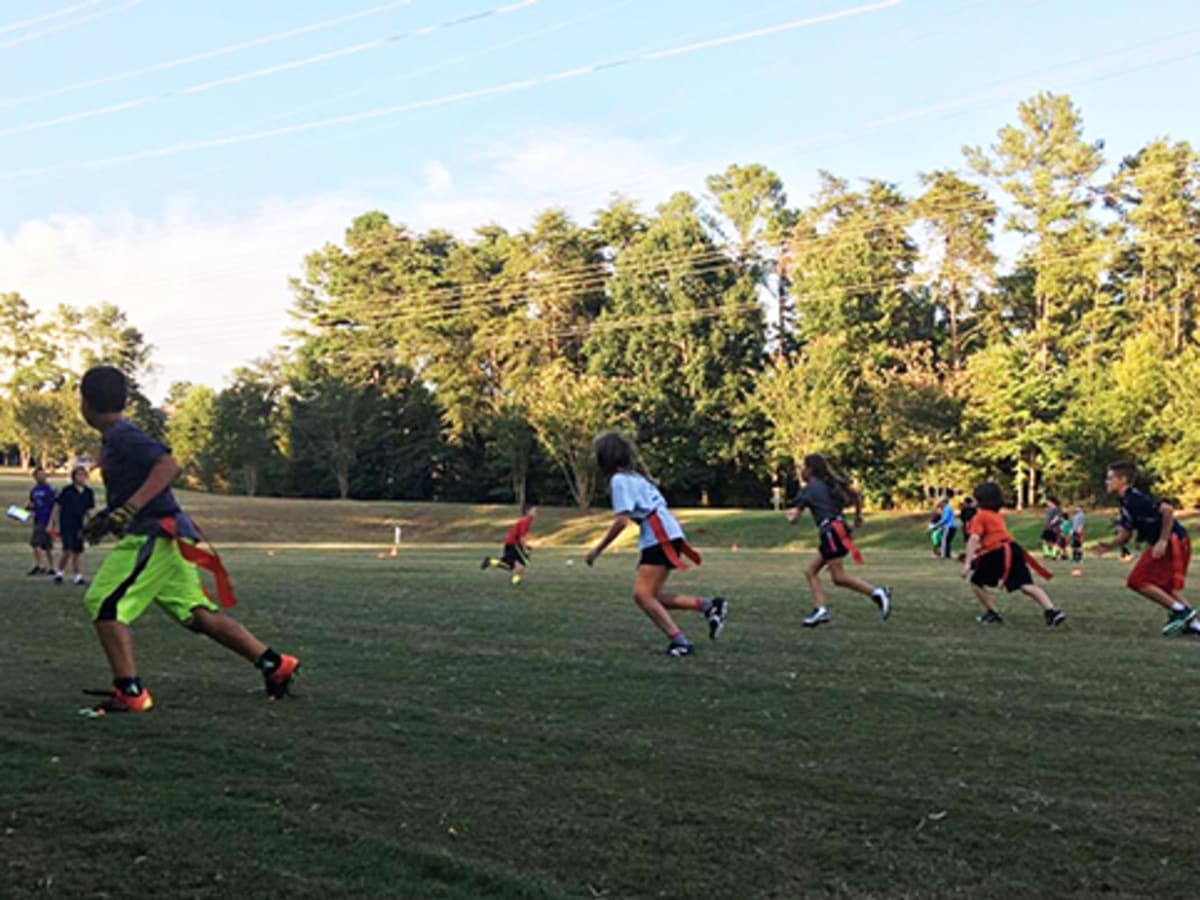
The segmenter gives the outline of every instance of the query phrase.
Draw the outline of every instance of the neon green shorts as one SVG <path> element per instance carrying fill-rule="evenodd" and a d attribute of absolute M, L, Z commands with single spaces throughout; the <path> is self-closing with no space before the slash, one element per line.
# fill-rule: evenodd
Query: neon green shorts
<path fill-rule="evenodd" d="M 123 537 L 105 559 L 87 591 L 84 600 L 93 621 L 118 621 L 129 626 L 152 605 L 156 604 L 181 625 L 190 626 L 197 607 L 219 613 L 219 607 L 204 594 L 198 569 L 183 558 L 176 541 L 168 538 L 128 535 Z"/>

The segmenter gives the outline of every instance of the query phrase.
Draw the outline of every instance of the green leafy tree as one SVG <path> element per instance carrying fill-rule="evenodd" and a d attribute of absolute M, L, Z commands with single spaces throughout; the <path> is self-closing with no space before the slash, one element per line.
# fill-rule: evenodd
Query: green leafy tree
<path fill-rule="evenodd" d="M 178 383 L 171 387 L 166 401 L 167 419 L 166 438 L 183 471 L 183 476 L 190 485 L 212 491 L 216 489 L 217 467 L 217 415 L 218 393 L 208 386 Z M 227 402 L 226 418 L 233 412 L 233 406 Z"/>

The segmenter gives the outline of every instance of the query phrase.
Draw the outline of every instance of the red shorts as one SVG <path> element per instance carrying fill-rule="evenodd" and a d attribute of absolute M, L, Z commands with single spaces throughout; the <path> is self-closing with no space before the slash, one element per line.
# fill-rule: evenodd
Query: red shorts
<path fill-rule="evenodd" d="M 1186 536 L 1181 538 L 1173 536 L 1167 546 L 1167 551 L 1159 560 L 1153 557 L 1151 549 L 1144 550 L 1129 575 L 1126 583 L 1129 588 L 1135 590 L 1149 586 L 1157 587 L 1170 593 L 1177 593 L 1184 589 L 1187 570 L 1190 563 L 1191 553 L 1190 539 Z"/>

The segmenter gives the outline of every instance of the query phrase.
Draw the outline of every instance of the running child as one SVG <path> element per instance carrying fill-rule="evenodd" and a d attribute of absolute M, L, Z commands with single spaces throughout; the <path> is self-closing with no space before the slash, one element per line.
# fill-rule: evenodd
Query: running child
<path fill-rule="evenodd" d="M 671 513 L 661 493 L 640 462 L 633 442 L 620 434 L 607 432 L 596 439 L 594 446 L 598 468 L 609 479 L 614 521 L 599 543 L 587 553 L 586 562 L 589 567 L 632 521 L 638 525 L 640 554 L 633 590 L 635 603 L 668 638 L 667 656 L 674 658 L 693 655 L 696 648 L 676 623 L 669 610 L 697 611 L 706 618 L 710 639 L 716 640 L 723 631 L 729 608 L 728 602 L 720 597 L 705 597 L 668 593 L 664 589 L 671 570 L 687 570 L 682 555 L 699 566 L 701 558 L 687 543 L 683 529 Z"/>
<path fill-rule="evenodd" d="M 803 459 L 801 478 L 804 484 L 786 515 L 789 522 L 795 525 L 805 508 L 809 509 L 818 530 L 819 542 L 817 550 L 804 572 L 814 601 L 813 611 L 801 621 L 804 627 L 813 628 L 831 621 L 819 575 L 826 568 L 831 574 L 833 583 L 868 597 L 874 602 L 885 621 L 890 614 L 892 597 L 891 588 L 872 585 L 845 572 L 844 559 L 849 555 L 857 562 L 862 563 L 862 555 L 851 539 L 851 530 L 845 522 L 844 510 L 847 505 L 854 505 L 854 530 L 862 527 L 861 494 L 854 489 L 848 480 L 833 472 L 822 454 L 810 454 Z"/>
<path fill-rule="evenodd" d="M 198 532 L 176 501 L 170 486 L 182 470 L 168 449 L 123 418 L 129 388 L 123 374 L 110 365 L 91 368 L 80 382 L 83 418 L 102 434 L 101 465 L 108 504 L 85 525 L 84 536 L 93 545 L 111 533 L 119 541 L 103 562 L 84 598 L 112 672 L 114 686 L 104 701 L 85 713 L 96 716 L 120 713 L 146 713 L 154 707 L 154 700 L 137 673 L 131 624 L 153 604 L 186 628 L 204 635 L 253 663 L 263 676 L 267 695 L 274 700 L 285 696 L 301 664 L 296 657 L 275 652 L 228 615 L 203 590 L 197 566 L 202 565 L 215 573 L 223 607 L 233 605 L 231 588 L 219 559 L 197 547 Z"/>
<path fill-rule="evenodd" d="M 39 466 L 33 472 L 35 483 L 29 494 L 29 501 L 26 508 L 32 513 L 31 522 L 32 529 L 29 543 L 32 550 L 34 565 L 27 575 L 31 576 L 50 575 L 53 571 L 53 541 L 50 530 L 56 494 L 54 488 L 49 484 L 46 470 Z"/>
<path fill-rule="evenodd" d="M 524 573 L 529 564 L 529 546 L 526 539 L 536 518 L 537 508 L 528 502 L 521 507 L 521 517 L 510 527 L 505 537 L 501 557 L 484 557 L 480 569 L 501 568 L 512 573 L 511 580 L 512 585 L 517 586 L 522 582 Z"/>
<path fill-rule="evenodd" d="M 1071 520 L 1071 543 L 1072 563 L 1081 564 L 1083 560 L 1083 549 L 1085 538 L 1086 515 L 1082 507 L 1078 505 Z"/>
<path fill-rule="evenodd" d="M 76 585 L 87 584 L 82 574 L 82 556 L 84 552 L 83 528 L 88 515 L 95 507 L 94 493 L 87 485 L 88 473 L 86 466 L 77 466 L 72 470 L 71 483 L 60 491 L 55 502 L 55 518 L 62 545 L 62 552 L 59 565 L 54 574 L 55 583 L 62 584 L 69 563 L 73 571 L 72 583 Z"/>
<path fill-rule="evenodd" d="M 1030 597 L 1042 608 L 1046 626 L 1057 627 L 1067 620 L 1065 614 L 1053 604 L 1045 590 L 1034 583 L 1031 568 L 1048 581 L 1053 576 L 1013 540 L 1000 513 L 1003 503 L 1001 487 L 993 482 L 985 482 L 975 488 L 974 493 L 979 509 L 967 527 L 968 540 L 962 576 L 968 579 L 977 598 L 985 610 L 976 620 L 984 624 L 999 624 L 1004 621 L 988 588 L 999 587 L 1007 592 L 1019 591 Z"/>
<path fill-rule="evenodd" d="M 1115 540 L 1096 543 L 1093 550 L 1098 555 L 1103 555 L 1115 547 L 1127 545 L 1133 535 L 1148 547 L 1141 552 L 1126 581 L 1126 586 L 1164 608 L 1169 615 L 1161 631 L 1165 637 L 1185 630 L 1200 633 L 1196 610 L 1189 605 L 1182 594 L 1191 557 L 1191 544 L 1188 532 L 1175 518 L 1174 509 L 1170 503 L 1156 501 L 1134 486 L 1138 471 L 1131 463 L 1119 462 L 1108 467 L 1104 486 L 1120 498 L 1120 513 Z"/>

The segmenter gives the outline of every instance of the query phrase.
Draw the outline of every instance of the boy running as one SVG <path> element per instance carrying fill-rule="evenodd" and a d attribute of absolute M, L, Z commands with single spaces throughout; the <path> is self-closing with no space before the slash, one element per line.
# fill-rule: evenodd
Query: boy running
<path fill-rule="evenodd" d="M 1047 579 L 1053 577 L 1012 539 L 1000 511 L 1003 505 L 1001 488 L 995 482 L 985 482 L 976 487 L 974 493 L 979 509 L 967 527 L 968 540 L 962 576 L 968 579 L 984 611 L 976 620 L 983 624 L 1001 624 L 1003 620 L 987 588 L 998 587 L 1008 592 L 1020 591 L 1033 599 L 1043 610 L 1047 627 L 1057 627 L 1065 622 L 1066 615 L 1053 604 L 1045 591 L 1034 583 L 1031 568 Z"/>
<path fill-rule="evenodd" d="M 854 504 L 854 529 L 862 526 L 861 496 L 846 479 L 833 472 L 821 454 L 811 454 L 804 457 L 801 474 L 804 485 L 786 514 L 789 523 L 796 524 L 805 508 L 809 509 L 818 529 L 819 545 L 804 573 L 813 597 L 813 610 L 802 622 L 803 627 L 813 628 L 831 621 L 819 575 L 823 569 L 829 569 L 834 584 L 854 591 L 870 598 L 878 608 L 882 619 L 886 620 L 890 614 L 892 596 L 890 588 L 872 585 L 845 572 L 843 559 L 849 554 L 859 563 L 863 557 L 851 540 L 851 529 L 847 527 L 843 513 L 845 506 Z"/>
<path fill-rule="evenodd" d="M 526 539 L 538 513 L 535 505 L 527 503 L 522 506 L 520 518 L 510 528 L 505 537 L 501 557 L 484 557 L 480 569 L 501 568 L 512 573 L 511 584 L 517 586 L 522 582 L 524 573 L 529 564 L 529 547 Z"/>
<path fill-rule="evenodd" d="M 196 547 L 198 532 L 176 502 L 170 486 L 182 470 L 166 446 L 148 436 L 121 415 L 127 403 L 127 381 L 120 371 L 107 365 L 90 368 L 80 383 L 83 418 L 102 434 L 101 465 L 108 503 L 84 528 L 84 536 L 93 545 L 111 533 L 119 542 L 105 558 L 84 600 L 112 671 L 114 688 L 105 700 L 86 713 L 96 716 L 120 713 L 145 713 L 154 707 L 154 699 L 137 674 L 131 625 L 153 603 L 186 628 L 208 637 L 252 662 L 263 675 L 267 694 L 272 700 L 284 697 L 301 664 L 296 657 L 274 652 L 234 619 L 228 617 L 204 593 L 196 566 L 201 561 L 213 566 L 213 560 Z M 228 589 L 222 568 L 216 563 L 218 587 Z M 225 595 L 222 602 L 232 606 L 232 596 Z"/>
<path fill-rule="evenodd" d="M 688 545 L 682 528 L 670 512 L 664 498 L 639 461 L 633 441 L 610 431 L 597 438 L 594 446 L 599 470 L 609 478 L 614 521 L 600 542 L 587 553 L 586 562 L 589 567 L 632 521 L 638 524 L 640 556 L 634 583 L 634 599 L 638 606 L 669 639 L 666 655 L 673 658 L 694 655 L 695 647 L 675 622 L 668 609 L 699 611 L 706 618 L 710 639 L 716 640 L 724 629 L 729 603 L 720 597 L 703 597 L 668 593 L 663 590 L 672 569 L 687 570 L 681 554 L 699 566 L 700 556 Z"/>
<path fill-rule="evenodd" d="M 50 526 L 53 513 L 56 493 L 53 487 L 48 483 L 46 470 L 39 466 L 33 473 L 35 484 L 30 493 L 27 508 L 32 514 L 31 522 L 32 530 L 30 540 L 34 563 L 33 568 L 26 574 L 30 576 L 49 575 L 53 570 L 53 542 L 50 533 Z"/>
<path fill-rule="evenodd" d="M 1093 548 L 1097 555 L 1103 555 L 1118 546 L 1125 546 L 1133 536 L 1148 546 L 1139 556 L 1126 581 L 1127 587 L 1166 609 L 1169 616 L 1161 634 L 1167 636 L 1186 630 L 1200 634 L 1200 624 L 1196 620 L 1197 614 L 1182 595 L 1191 556 L 1191 544 L 1188 532 L 1175 518 L 1174 509 L 1169 503 L 1156 501 L 1133 486 L 1137 476 L 1136 468 L 1130 463 L 1118 462 L 1108 467 L 1104 486 L 1120 498 L 1120 513 L 1115 540 L 1097 543 Z"/>
<path fill-rule="evenodd" d="M 95 507 L 94 493 L 87 485 L 88 472 L 85 466 L 77 466 L 72 470 L 71 483 L 60 491 L 56 499 L 55 516 L 62 545 L 62 553 L 59 566 L 54 575 L 55 584 L 63 583 L 66 569 L 69 562 L 73 572 L 72 582 L 76 585 L 86 584 L 82 574 L 82 557 L 84 550 L 83 528 L 88 515 Z"/>

